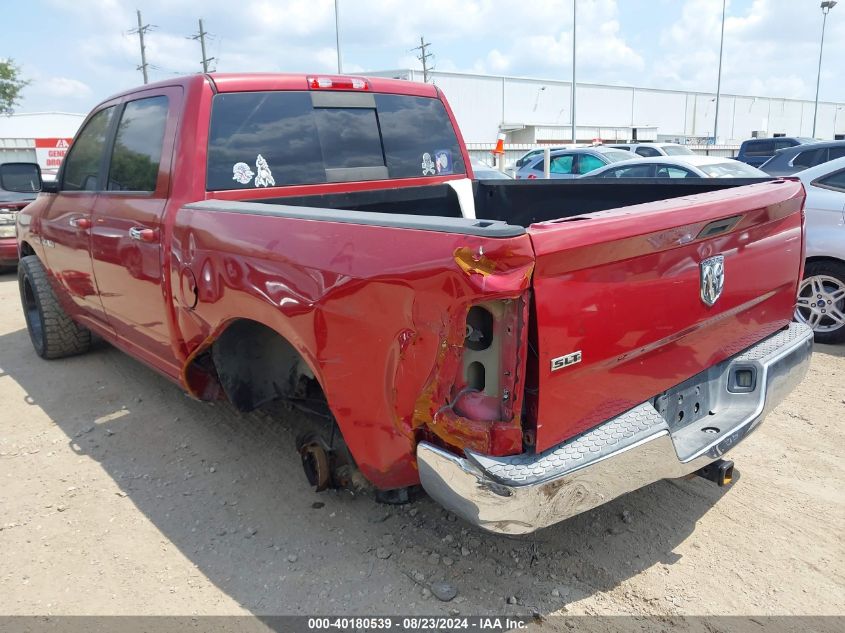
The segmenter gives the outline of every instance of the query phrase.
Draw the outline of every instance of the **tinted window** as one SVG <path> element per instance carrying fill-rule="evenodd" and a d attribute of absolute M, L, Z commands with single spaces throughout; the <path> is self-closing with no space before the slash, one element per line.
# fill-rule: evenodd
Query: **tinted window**
<path fill-rule="evenodd" d="M 314 110 L 314 114 L 321 146 L 323 151 L 323 159 L 326 168 L 352 168 L 384 165 L 384 161 L 375 110 L 367 108 L 319 108 Z"/>
<path fill-rule="evenodd" d="M 653 157 L 661 155 L 659 151 L 653 148 L 647 147 L 638 147 L 635 151 L 638 155 L 646 157 Z"/>
<path fill-rule="evenodd" d="M 214 98 L 210 131 L 207 188 L 211 190 L 323 183 L 329 180 L 326 170 L 385 167 L 390 178 L 421 177 L 425 175 L 462 173 L 466 171 L 454 131 L 442 103 L 436 99 L 395 95 L 374 95 L 376 108 L 312 107 L 311 92 L 277 92 L 220 94 Z"/>
<path fill-rule="evenodd" d="M 811 167 L 826 161 L 827 159 L 827 148 L 822 149 L 808 150 L 798 153 L 792 161 L 792 165 L 798 167 Z"/>
<path fill-rule="evenodd" d="M 795 141 L 783 139 L 774 141 L 774 150 L 789 148 L 794 146 L 797 144 Z"/>
<path fill-rule="evenodd" d="M 813 184 L 840 191 L 845 191 L 845 170 L 842 170 L 819 179 Z"/>
<path fill-rule="evenodd" d="M 744 143 L 744 149 L 743 153 L 748 156 L 770 156 L 774 154 L 774 142 L 766 140 L 764 141 L 749 141 Z"/>
<path fill-rule="evenodd" d="M 828 160 L 834 160 L 840 158 L 845 157 L 845 147 L 831 147 L 829 149 Z"/>
<path fill-rule="evenodd" d="M 108 189 L 118 191 L 154 191 L 156 186 L 168 109 L 168 100 L 165 95 L 128 102 L 122 114 L 118 128 L 111 160 L 108 183 Z"/>
<path fill-rule="evenodd" d="M 655 176 L 658 178 L 676 178 L 699 177 L 695 173 L 685 168 L 673 166 L 659 165 L 657 168 Z"/>
<path fill-rule="evenodd" d="M 326 182 L 325 170 L 310 94 L 306 92 L 221 93 L 214 96 L 208 149 L 207 186 L 209 190 L 253 188 L 259 154 L 267 164 L 277 186 Z"/>
<path fill-rule="evenodd" d="M 573 171 L 574 155 L 567 155 L 555 156 L 550 159 L 550 173 L 563 174 L 571 174 Z"/>
<path fill-rule="evenodd" d="M 106 141 L 115 107 L 112 106 L 95 114 L 89 121 L 73 142 L 68 155 L 65 159 L 62 180 L 62 189 L 70 191 L 80 190 L 89 191 L 97 190 L 100 171 Z"/>
<path fill-rule="evenodd" d="M 375 98 L 385 156 L 390 178 L 423 177 L 424 154 L 429 154 L 432 160 L 436 161 L 437 172 L 445 174 L 454 173 L 464 174 L 466 170 L 454 130 L 442 102 L 438 99 L 397 95 L 376 94 Z"/>
<path fill-rule="evenodd" d="M 651 176 L 652 164 L 640 164 L 627 167 L 621 167 L 607 171 L 602 174 L 602 177 L 609 178 L 646 178 Z"/>
<path fill-rule="evenodd" d="M 599 158 L 588 154 L 582 154 L 579 156 L 578 171 L 579 174 L 585 174 L 591 172 L 604 166 L 606 163 Z"/>

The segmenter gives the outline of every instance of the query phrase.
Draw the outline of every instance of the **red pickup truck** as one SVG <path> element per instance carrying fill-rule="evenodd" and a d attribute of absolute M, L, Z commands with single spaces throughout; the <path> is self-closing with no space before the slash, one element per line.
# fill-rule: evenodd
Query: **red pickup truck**
<path fill-rule="evenodd" d="M 442 505 L 483 529 L 512 535 L 534 531 L 662 478 L 701 473 L 724 484 L 732 464 L 722 460 L 803 377 L 812 349 L 812 331 L 791 321 L 803 262 L 803 189 L 798 181 L 479 181 L 472 178 L 469 157 L 446 99 L 433 85 L 365 77 L 214 74 L 180 78 L 122 93 L 98 105 L 82 125 L 55 183 L 45 183 L 39 198 L 18 215 L 19 279 L 27 325 L 37 354 L 48 360 L 86 351 L 93 331 L 202 399 L 225 399 L 243 411 L 281 399 L 308 412 L 298 447 L 309 479 L 318 489 L 348 483 L 358 471 L 388 498 L 401 500 L 408 488 L 419 484 Z"/>

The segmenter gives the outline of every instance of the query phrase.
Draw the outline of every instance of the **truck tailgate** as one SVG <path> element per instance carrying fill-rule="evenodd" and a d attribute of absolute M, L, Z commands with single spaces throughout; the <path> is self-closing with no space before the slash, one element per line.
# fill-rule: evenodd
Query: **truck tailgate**
<path fill-rule="evenodd" d="M 802 227 L 804 191 L 799 181 L 779 180 L 531 225 L 529 231 L 537 259 L 534 275 L 534 389 L 528 390 L 528 423 L 536 423 L 536 451 L 545 450 L 647 400 L 744 349 L 787 324 L 792 317 L 803 256 Z M 710 306 L 702 298 L 702 261 L 720 255 L 724 257 L 724 284 L 719 298 Z"/>

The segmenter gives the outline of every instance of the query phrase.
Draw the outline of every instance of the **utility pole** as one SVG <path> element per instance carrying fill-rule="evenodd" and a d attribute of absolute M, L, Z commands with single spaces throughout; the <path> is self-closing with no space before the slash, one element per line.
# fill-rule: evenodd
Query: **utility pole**
<path fill-rule="evenodd" d="M 136 68 L 142 71 L 144 84 L 148 84 L 148 76 L 147 69 L 149 65 L 146 60 L 146 56 L 144 38 L 144 34 L 148 31 L 153 29 L 155 25 L 146 24 L 142 24 L 142 19 L 140 10 L 137 10 L 137 28 L 130 31 L 129 34 L 139 34 L 141 58 L 141 65 Z"/>
<path fill-rule="evenodd" d="M 341 54 L 340 35 L 339 12 L 339 1 L 335 0 L 335 15 L 336 37 L 336 45 L 337 63 L 338 73 L 341 74 L 342 72 L 342 63 Z"/>
<path fill-rule="evenodd" d="M 726 0 L 723 0 L 720 47 L 718 71 L 715 112 L 714 127 L 714 145 L 718 143 L 718 122 L 720 99 L 720 92 L 722 68 L 723 49 L 726 5 Z M 767 128 L 771 127 L 767 119 Z"/>
<path fill-rule="evenodd" d="M 204 74 L 209 72 L 208 63 L 214 60 L 214 57 L 207 57 L 206 52 L 205 37 L 210 34 L 204 31 L 203 24 L 201 17 L 198 21 L 199 27 L 199 32 L 189 39 L 199 40 L 201 45 L 202 60 L 201 62 Z"/>
<path fill-rule="evenodd" d="M 421 63 L 423 68 L 424 82 L 428 84 L 430 71 L 434 69 L 434 67 L 428 65 L 428 59 L 434 56 L 426 50 L 432 44 L 424 42 L 424 37 L 420 36 L 420 46 L 410 49 L 416 51 L 421 51 L 417 58 Z"/>
<path fill-rule="evenodd" d="M 576 108 L 576 14 L 577 0 L 573 0 L 573 13 L 572 56 L 572 72 L 571 95 L 571 115 L 572 141 L 573 145 L 577 143 Z"/>

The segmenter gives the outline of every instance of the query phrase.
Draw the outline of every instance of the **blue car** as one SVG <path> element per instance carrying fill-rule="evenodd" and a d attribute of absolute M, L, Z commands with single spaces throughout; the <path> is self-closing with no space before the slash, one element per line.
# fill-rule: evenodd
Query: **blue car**
<path fill-rule="evenodd" d="M 550 178 L 557 179 L 575 178 L 593 171 L 611 163 L 638 158 L 641 158 L 632 152 L 603 146 L 598 147 L 555 150 L 550 153 Z M 515 179 L 542 179 L 544 175 L 544 158 L 541 154 L 524 164 L 516 173 Z"/>

